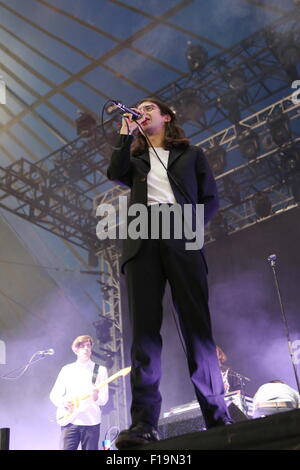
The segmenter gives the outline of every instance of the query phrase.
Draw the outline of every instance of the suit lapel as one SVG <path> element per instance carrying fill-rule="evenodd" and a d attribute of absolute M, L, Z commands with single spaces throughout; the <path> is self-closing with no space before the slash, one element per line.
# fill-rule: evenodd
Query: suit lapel
<path fill-rule="evenodd" d="M 143 153 L 145 154 L 138 155 L 138 158 L 142 160 L 150 167 L 150 162 L 149 153 L 147 152 Z"/>
<path fill-rule="evenodd" d="M 184 153 L 185 149 L 183 149 L 173 148 L 170 152 L 170 153 L 168 161 L 168 170 L 174 162 Z"/>
<path fill-rule="evenodd" d="M 168 161 L 168 168 L 184 153 L 185 149 L 182 149 L 174 148 L 172 149 L 171 149 Z M 150 166 L 150 161 L 149 154 L 150 153 L 146 152 L 143 154 L 138 156 L 138 158 L 142 160 L 149 166 Z"/>

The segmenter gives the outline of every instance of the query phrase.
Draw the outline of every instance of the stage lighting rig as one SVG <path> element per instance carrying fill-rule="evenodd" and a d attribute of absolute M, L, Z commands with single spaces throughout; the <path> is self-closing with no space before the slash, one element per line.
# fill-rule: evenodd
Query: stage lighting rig
<path fill-rule="evenodd" d="M 109 318 L 105 317 L 101 317 L 100 320 L 93 322 L 93 326 L 95 327 L 95 335 L 97 339 L 102 344 L 106 344 L 111 342 L 112 340 L 112 336 L 111 329 L 114 323 L 114 321 Z"/>
<path fill-rule="evenodd" d="M 244 95 L 246 91 L 247 86 L 246 84 L 246 80 L 244 72 L 242 69 L 237 69 L 239 70 L 234 70 L 226 72 L 224 77 L 227 83 L 230 90 L 232 90 L 237 97 L 240 97 Z"/>
<path fill-rule="evenodd" d="M 268 120 L 268 126 L 273 140 L 277 146 L 282 146 L 286 144 L 290 141 L 292 137 L 289 120 L 288 116 L 280 112 L 270 116 Z"/>
<path fill-rule="evenodd" d="M 300 146 L 294 145 L 280 153 L 281 161 L 281 167 L 283 171 L 285 181 L 290 188 L 296 203 L 300 203 Z"/>
<path fill-rule="evenodd" d="M 241 203 L 241 196 L 240 185 L 236 184 L 232 178 L 229 175 L 224 178 L 223 179 L 224 193 L 224 197 L 228 200 L 234 205 L 237 205 Z"/>
<path fill-rule="evenodd" d="M 272 30 L 268 30 L 266 33 L 266 41 L 268 46 L 275 56 L 279 61 L 289 77 L 291 82 L 298 79 L 299 77 L 297 70 L 297 65 L 300 61 L 300 50 L 299 31 L 296 30 L 292 31 L 283 32 Z"/>
<path fill-rule="evenodd" d="M 237 139 L 239 146 L 240 151 L 242 156 L 248 160 L 251 160 L 256 158 L 258 154 L 260 146 L 259 143 L 259 138 L 257 134 L 252 130 L 251 129 L 247 129 L 240 132 L 239 133 Z"/>
<path fill-rule="evenodd" d="M 280 153 L 281 159 L 281 167 L 286 175 L 290 175 L 296 172 L 300 172 L 300 147 L 296 145 L 293 145 Z"/>
<path fill-rule="evenodd" d="M 259 191 L 255 194 L 254 199 L 254 205 L 256 214 L 258 218 L 262 218 L 266 217 L 271 214 L 272 205 L 271 201 L 269 197 L 266 192 Z"/>
<path fill-rule="evenodd" d="M 187 42 L 186 58 L 188 65 L 189 68 L 191 72 L 201 72 L 205 67 L 208 61 L 208 53 L 206 49 L 199 44 L 194 44 L 190 41 Z"/>
<path fill-rule="evenodd" d="M 77 135 L 83 137 L 90 137 L 93 135 L 95 127 L 96 127 L 97 123 L 96 119 L 91 115 L 88 113 L 84 112 L 80 112 L 80 113 L 79 117 L 75 120 L 76 124 Z"/>
<path fill-rule="evenodd" d="M 209 230 L 211 235 L 215 240 L 219 240 L 222 239 L 228 235 L 228 225 L 227 220 L 226 220 L 221 212 L 218 212 L 213 218 L 210 223 L 209 226 Z"/>
<path fill-rule="evenodd" d="M 205 154 L 211 168 L 214 174 L 217 175 L 223 173 L 226 167 L 227 163 L 226 152 L 224 148 L 218 145 L 216 145 L 212 147 L 205 150 Z"/>
<path fill-rule="evenodd" d="M 199 122 L 203 116 L 204 112 L 201 100 L 201 98 L 196 90 L 192 88 L 187 88 L 182 91 L 174 103 L 172 107 L 178 121 L 178 122 L 183 123 L 187 121 L 192 121 Z"/>
<path fill-rule="evenodd" d="M 223 95 L 218 97 L 216 101 L 217 106 L 220 108 L 224 108 L 226 111 L 228 119 L 234 124 L 236 124 L 240 121 L 241 117 L 240 116 L 240 109 L 239 105 L 238 98 L 235 93 L 236 92 L 230 91 Z"/>
<path fill-rule="evenodd" d="M 296 173 L 298 174 L 295 174 L 291 181 L 290 186 L 294 199 L 296 203 L 300 203 L 300 172 Z"/>

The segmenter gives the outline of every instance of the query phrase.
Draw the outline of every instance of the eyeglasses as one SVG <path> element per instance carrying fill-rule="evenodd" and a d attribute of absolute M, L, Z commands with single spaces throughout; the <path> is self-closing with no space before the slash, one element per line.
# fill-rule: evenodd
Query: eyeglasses
<path fill-rule="evenodd" d="M 151 105 L 146 105 L 138 107 L 138 111 L 143 114 L 143 113 L 148 112 L 150 112 L 157 108 L 157 106 L 153 104 L 149 104 Z"/>

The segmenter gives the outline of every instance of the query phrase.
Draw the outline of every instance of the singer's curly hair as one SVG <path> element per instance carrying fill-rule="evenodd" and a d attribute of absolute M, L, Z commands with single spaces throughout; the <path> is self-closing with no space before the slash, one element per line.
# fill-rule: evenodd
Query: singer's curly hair
<path fill-rule="evenodd" d="M 156 98 L 149 97 L 142 100 L 138 102 L 136 106 L 138 106 L 147 101 L 152 103 L 158 106 L 162 115 L 169 115 L 171 118 L 171 120 L 165 124 L 165 135 L 163 145 L 164 149 L 170 150 L 174 147 L 179 148 L 184 148 L 188 147 L 189 143 L 188 139 L 185 135 L 184 130 L 179 126 L 177 122 L 176 115 L 169 106 L 162 102 Z M 146 152 L 148 148 L 148 144 L 146 139 L 141 132 L 136 132 L 134 140 L 131 146 L 131 151 L 133 155 L 140 155 Z"/>
<path fill-rule="evenodd" d="M 81 335 L 74 339 L 74 340 L 71 347 L 74 353 L 76 353 L 77 349 L 84 343 L 88 341 L 89 341 L 92 347 L 94 342 L 93 339 L 90 335 Z"/>

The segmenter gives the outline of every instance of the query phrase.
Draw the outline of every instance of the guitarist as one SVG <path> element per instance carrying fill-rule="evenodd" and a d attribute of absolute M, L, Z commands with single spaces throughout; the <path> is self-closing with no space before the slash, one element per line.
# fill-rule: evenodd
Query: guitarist
<path fill-rule="evenodd" d="M 96 389 L 98 385 L 107 379 L 107 371 L 106 367 L 97 365 L 90 359 L 92 351 L 93 341 L 92 337 L 88 335 L 80 335 L 72 342 L 72 349 L 77 358 L 75 362 L 66 365 L 62 368 L 50 393 L 50 399 L 62 414 L 70 413 L 70 422 L 61 427 L 61 450 L 77 450 L 80 443 L 83 450 L 97 450 L 100 432 L 101 412 L 100 406 L 104 406 L 108 400 L 108 385 L 104 386 L 100 391 Z M 87 395 L 91 396 L 87 399 L 81 401 L 78 407 L 73 401 L 76 397 Z"/>

